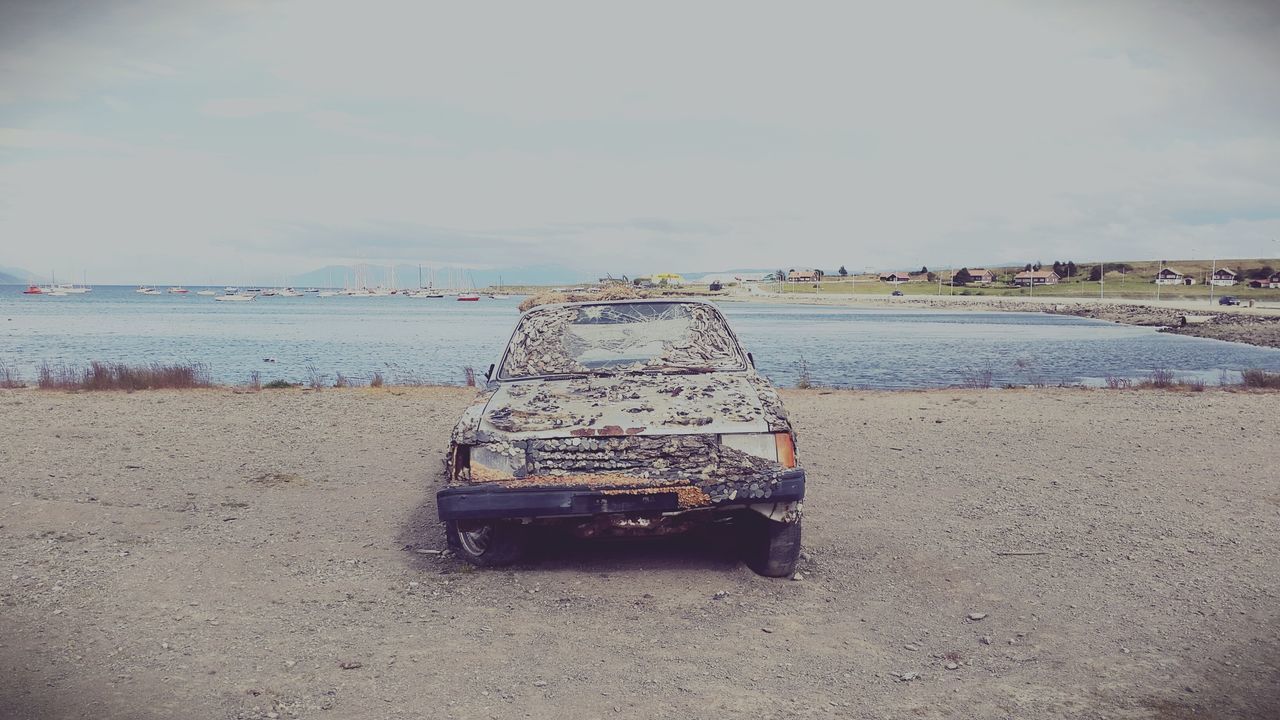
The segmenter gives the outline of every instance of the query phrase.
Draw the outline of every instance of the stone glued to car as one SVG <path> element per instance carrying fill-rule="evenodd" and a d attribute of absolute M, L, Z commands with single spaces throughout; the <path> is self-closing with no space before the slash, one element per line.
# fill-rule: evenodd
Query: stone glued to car
<path fill-rule="evenodd" d="M 792 575 L 799 553 L 805 474 L 797 463 L 795 435 L 775 388 L 756 371 L 720 312 L 709 303 L 687 300 L 629 300 L 551 305 L 531 309 L 520 318 L 500 361 L 489 368 L 484 389 L 455 426 L 445 464 L 447 485 L 436 494 L 451 550 L 473 564 L 487 566 L 509 564 L 522 555 L 530 525 L 566 525 L 581 536 L 667 534 L 722 520 L 736 531 L 745 562 L 759 574 L 776 577 Z"/>

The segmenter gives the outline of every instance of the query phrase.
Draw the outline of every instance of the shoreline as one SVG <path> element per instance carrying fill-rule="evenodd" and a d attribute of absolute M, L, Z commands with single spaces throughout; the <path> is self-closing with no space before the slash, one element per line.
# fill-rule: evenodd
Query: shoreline
<path fill-rule="evenodd" d="M 921 295 L 896 297 L 876 295 L 826 296 L 757 292 L 725 295 L 714 299 L 732 302 L 752 302 L 775 305 L 820 305 L 836 307 L 860 307 L 880 309 L 907 309 L 985 312 L 1038 312 L 1103 320 L 1120 324 L 1158 328 L 1162 332 L 1280 349 L 1280 307 L 1209 306 L 1187 301 L 1165 301 L 1158 303 L 1120 298 L 1087 300 L 1077 297 L 1037 297 L 925 296 Z"/>

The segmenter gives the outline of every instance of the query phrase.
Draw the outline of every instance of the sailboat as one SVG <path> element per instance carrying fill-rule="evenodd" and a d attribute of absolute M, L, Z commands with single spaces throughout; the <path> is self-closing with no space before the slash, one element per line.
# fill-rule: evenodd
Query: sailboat
<path fill-rule="evenodd" d="M 503 285 L 502 278 L 500 274 L 499 279 L 498 288 L 497 292 L 492 293 L 488 294 L 491 299 L 508 299 L 510 296 L 501 292 Z"/>
<path fill-rule="evenodd" d="M 411 292 L 408 292 L 409 297 L 424 299 L 436 299 L 443 298 L 443 293 L 434 289 L 434 270 L 431 281 L 426 285 L 423 284 L 423 277 L 421 264 L 419 266 L 419 288 Z"/>
<path fill-rule="evenodd" d="M 51 279 L 49 285 L 41 289 L 41 294 L 57 297 L 64 297 L 68 294 L 60 288 L 56 283 L 56 275 L 51 272 Z"/>
<path fill-rule="evenodd" d="M 470 283 L 473 289 L 463 292 L 459 292 L 456 298 L 457 301 L 478 301 L 480 297 L 479 293 L 475 292 L 474 287 L 474 278 L 472 277 Z"/>

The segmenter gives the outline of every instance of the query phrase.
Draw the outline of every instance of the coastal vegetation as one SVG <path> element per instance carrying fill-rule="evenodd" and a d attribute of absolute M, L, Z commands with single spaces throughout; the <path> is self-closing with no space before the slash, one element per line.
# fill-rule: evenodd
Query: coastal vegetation
<path fill-rule="evenodd" d="M 47 390 L 73 390 L 94 391 L 115 390 L 132 391 L 143 390 L 204 388 L 213 387 L 209 367 L 202 363 L 154 363 L 135 365 L 97 361 L 93 361 L 82 367 L 61 363 L 57 364 L 43 363 L 38 372 L 37 387 Z"/>
<path fill-rule="evenodd" d="M 44 363 L 39 369 L 35 387 L 44 390 L 83 391 L 127 391 L 232 387 L 212 383 L 209 366 L 201 363 L 155 363 L 139 365 L 93 361 L 84 366 Z M 1169 368 L 1156 368 L 1137 378 L 1109 375 L 1103 379 L 1101 388 L 1113 390 L 1151 389 L 1200 392 L 1210 388 L 1280 390 L 1280 373 L 1257 368 L 1243 370 L 1238 375 L 1224 371 L 1216 383 L 1209 384 L 1201 377 L 1180 377 Z M 304 389 L 316 391 L 326 387 L 341 389 L 365 387 L 371 388 L 418 387 L 430 385 L 410 376 L 390 381 L 380 370 L 369 374 L 367 381 L 338 372 L 331 386 L 322 373 L 312 366 L 307 368 L 308 377 L 302 383 L 277 378 L 264 383 L 259 373 L 254 371 L 246 384 L 235 386 L 249 391 Z M 1089 387 L 1085 385 L 1048 382 L 1037 372 L 1034 358 L 1018 358 L 1012 367 L 1022 376 L 1021 382 L 1005 382 L 1002 388 Z M 966 369 L 954 387 L 969 389 L 988 389 L 994 387 L 996 374 L 992 367 Z M 802 355 L 797 361 L 798 374 L 795 389 L 833 389 L 813 380 L 808 363 Z M 19 371 L 11 366 L 0 364 L 0 389 L 26 388 L 27 384 Z M 477 383 L 474 368 L 463 367 L 463 386 L 473 386 Z"/>

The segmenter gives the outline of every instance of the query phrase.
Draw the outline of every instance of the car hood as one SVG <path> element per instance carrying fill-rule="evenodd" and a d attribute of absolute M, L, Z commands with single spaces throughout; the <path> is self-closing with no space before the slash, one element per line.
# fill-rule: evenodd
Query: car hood
<path fill-rule="evenodd" d="M 754 371 L 724 372 L 696 374 L 660 375 L 643 374 L 567 379 L 536 379 L 501 383 L 489 398 L 481 414 L 478 431 L 514 440 L 572 436 L 576 437 L 671 434 L 742 433 L 790 430 L 775 390 Z"/>

